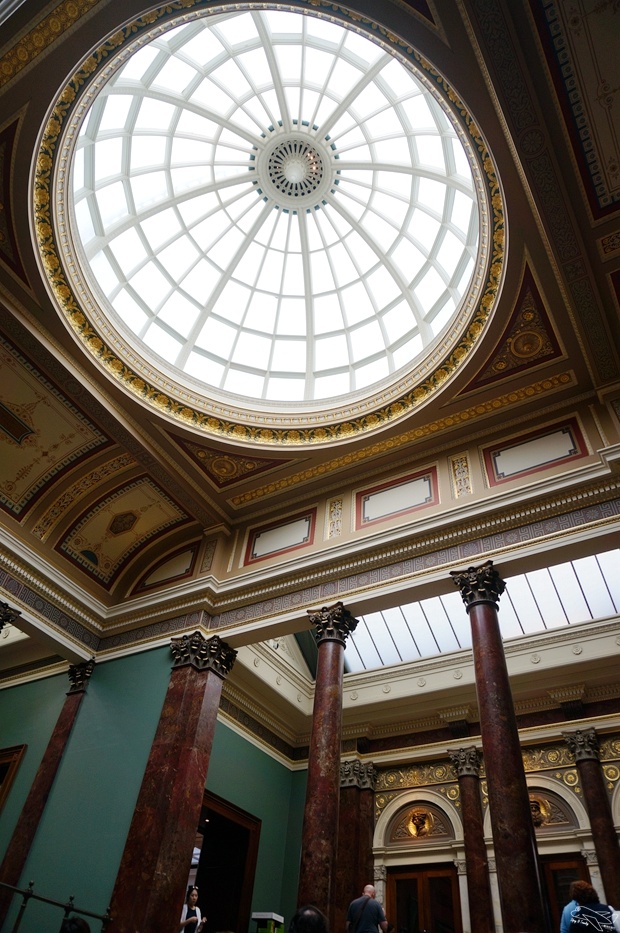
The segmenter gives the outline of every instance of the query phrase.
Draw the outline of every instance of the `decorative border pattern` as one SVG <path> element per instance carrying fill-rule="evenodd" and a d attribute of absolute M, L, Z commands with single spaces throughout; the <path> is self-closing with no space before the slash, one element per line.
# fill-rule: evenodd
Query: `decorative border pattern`
<path fill-rule="evenodd" d="M 353 404 L 333 414 L 334 423 L 326 423 L 324 414 L 274 417 L 270 426 L 267 417 L 250 415 L 251 424 L 240 422 L 248 414 L 241 411 L 230 412 L 238 421 L 193 407 L 198 399 L 185 392 L 179 401 L 167 393 L 170 384 L 155 385 L 131 369 L 96 331 L 74 292 L 71 275 L 65 271 L 59 246 L 67 237 L 66 220 L 55 217 L 53 207 L 57 185 L 65 185 L 68 168 L 65 136 L 76 127 L 79 115 L 87 110 L 83 100 L 94 80 L 113 73 L 113 59 L 129 42 L 138 43 L 140 33 L 152 35 L 155 26 L 163 32 L 173 23 L 201 15 L 201 11 L 189 12 L 200 0 L 179 0 L 148 13 L 111 36 L 81 66 L 58 97 L 41 138 L 34 181 L 34 217 L 40 260 L 51 290 L 67 322 L 105 371 L 135 396 L 164 415 L 213 436 L 268 445 L 310 445 L 351 438 L 375 430 L 403 416 L 438 390 L 462 363 L 479 338 L 498 295 L 504 264 L 505 230 L 503 202 L 495 166 L 479 128 L 456 93 L 430 63 L 399 38 L 363 16 L 322 0 L 308 0 L 313 9 L 324 8 L 325 16 L 344 18 L 414 65 L 422 81 L 449 106 L 460 125 L 463 141 L 478 158 L 479 191 L 492 211 L 488 277 L 481 289 L 482 296 L 465 332 L 448 351 L 441 347 L 427 365 L 417 387 L 410 377 L 380 395 L 381 406 L 370 412 L 373 402 Z M 228 7 L 222 5 L 202 12 L 215 13 Z M 487 207 L 481 203 L 483 217 Z"/>

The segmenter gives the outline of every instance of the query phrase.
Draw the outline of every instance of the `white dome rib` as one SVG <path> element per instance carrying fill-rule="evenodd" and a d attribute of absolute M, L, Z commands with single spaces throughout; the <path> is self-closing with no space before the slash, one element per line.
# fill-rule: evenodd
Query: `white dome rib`
<path fill-rule="evenodd" d="M 444 109 L 409 67 L 365 36 L 329 20 L 304 13 L 258 9 L 201 17 L 156 37 L 125 62 L 92 102 L 76 144 L 72 173 L 72 206 L 81 252 L 99 300 L 115 328 L 136 351 L 194 387 L 270 404 L 315 403 L 369 390 L 421 360 L 458 313 L 469 290 L 478 259 L 479 225 L 476 187 L 463 146 Z"/>

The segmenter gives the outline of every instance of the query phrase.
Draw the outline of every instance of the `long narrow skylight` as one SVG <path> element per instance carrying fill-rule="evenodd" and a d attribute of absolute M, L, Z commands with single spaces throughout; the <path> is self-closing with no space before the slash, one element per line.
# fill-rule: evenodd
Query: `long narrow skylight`
<path fill-rule="evenodd" d="M 541 632 L 620 614 L 620 548 L 505 579 L 507 590 L 500 596 L 498 617 L 503 638 L 507 639 Z M 471 630 L 468 616 L 460 594 L 456 589 L 446 595 L 427 599 L 360 617 L 356 629 L 348 639 L 345 654 L 345 670 L 355 672 L 405 662 L 471 647 Z"/>

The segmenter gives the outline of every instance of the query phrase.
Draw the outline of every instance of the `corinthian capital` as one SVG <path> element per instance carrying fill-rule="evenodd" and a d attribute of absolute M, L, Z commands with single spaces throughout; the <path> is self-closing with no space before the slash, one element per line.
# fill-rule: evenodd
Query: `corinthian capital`
<path fill-rule="evenodd" d="M 173 669 L 190 665 L 199 670 L 212 671 L 224 679 L 230 673 L 237 655 L 237 651 L 233 649 L 217 636 L 206 639 L 198 630 L 190 635 L 185 635 L 180 638 L 171 639 L 171 652 L 174 660 Z"/>
<path fill-rule="evenodd" d="M 7 603 L 0 602 L 0 632 L 1 632 L 5 624 L 13 624 L 17 618 L 21 614 L 19 611 L 12 608 Z"/>
<path fill-rule="evenodd" d="M 94 657 L 89 660 L 69 667 L 68 674 L 70 682 L 70 688 L 67 694 L 85 692 L 89 680 L 95 665 Z"/>
<path fill-rule="evenodd" d="M 574 755 L 576 763 L 583 760 L 600 760 L 600 754 L 599 741 L 594 728 L 582 730 L 578 730 L 573 733 L 562 733 L 571 753 Z"/>
<path fill-rule="evenodd" d="M 338 602 L 330 607 L 324 607 L 318 610 L 308 610 L 310 622 L 315 626 L 315 637 L 318 643 L 327 640 L 335 640 L 344 645 L 348 636 L 357 626 L 358 622 L 344 606 L 342 602 Z"/>
<path fill-rule="evenodd" d="M 456 750 L 449 750 L 448 753 L 455 767 L 458 777 L 467 776 L 479 776 L 481 764 L 481 757 L 479 752 L 474 745 L 460 748 Z"/>
<path fill-rule="evenodd" d="M 354 759 L 341 762 L 340 771 L 340 787 L 356 787 L 360 789 L 368 789 L 373 790 L 376 782 L 376 770 L 372 762 L 364 762 Z"/>
<path fill-rule="evenodd" d="M 500 594 L 505 590 L 505 583 L 493 567 L 492 561 L 488 561 L 479 567 L 471 567 L 464 571 L 454 571 L 450 573 L 456 586 L 460 589 L 462 597 L 468 611 L 474 605 L 481 602 L 492 603 L 497 608 Z"/>

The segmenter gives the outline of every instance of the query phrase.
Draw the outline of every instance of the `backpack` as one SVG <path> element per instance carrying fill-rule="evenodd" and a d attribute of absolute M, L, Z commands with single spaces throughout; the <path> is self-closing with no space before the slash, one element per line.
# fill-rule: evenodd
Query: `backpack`
<path fill-rule="evenodd" d="M 569 928 L 570 933 L 603 933 L 615 933 L 611 908 L 604 904 L 597 903 L 579 906 L 572 912 L 572 916 Z"/>

